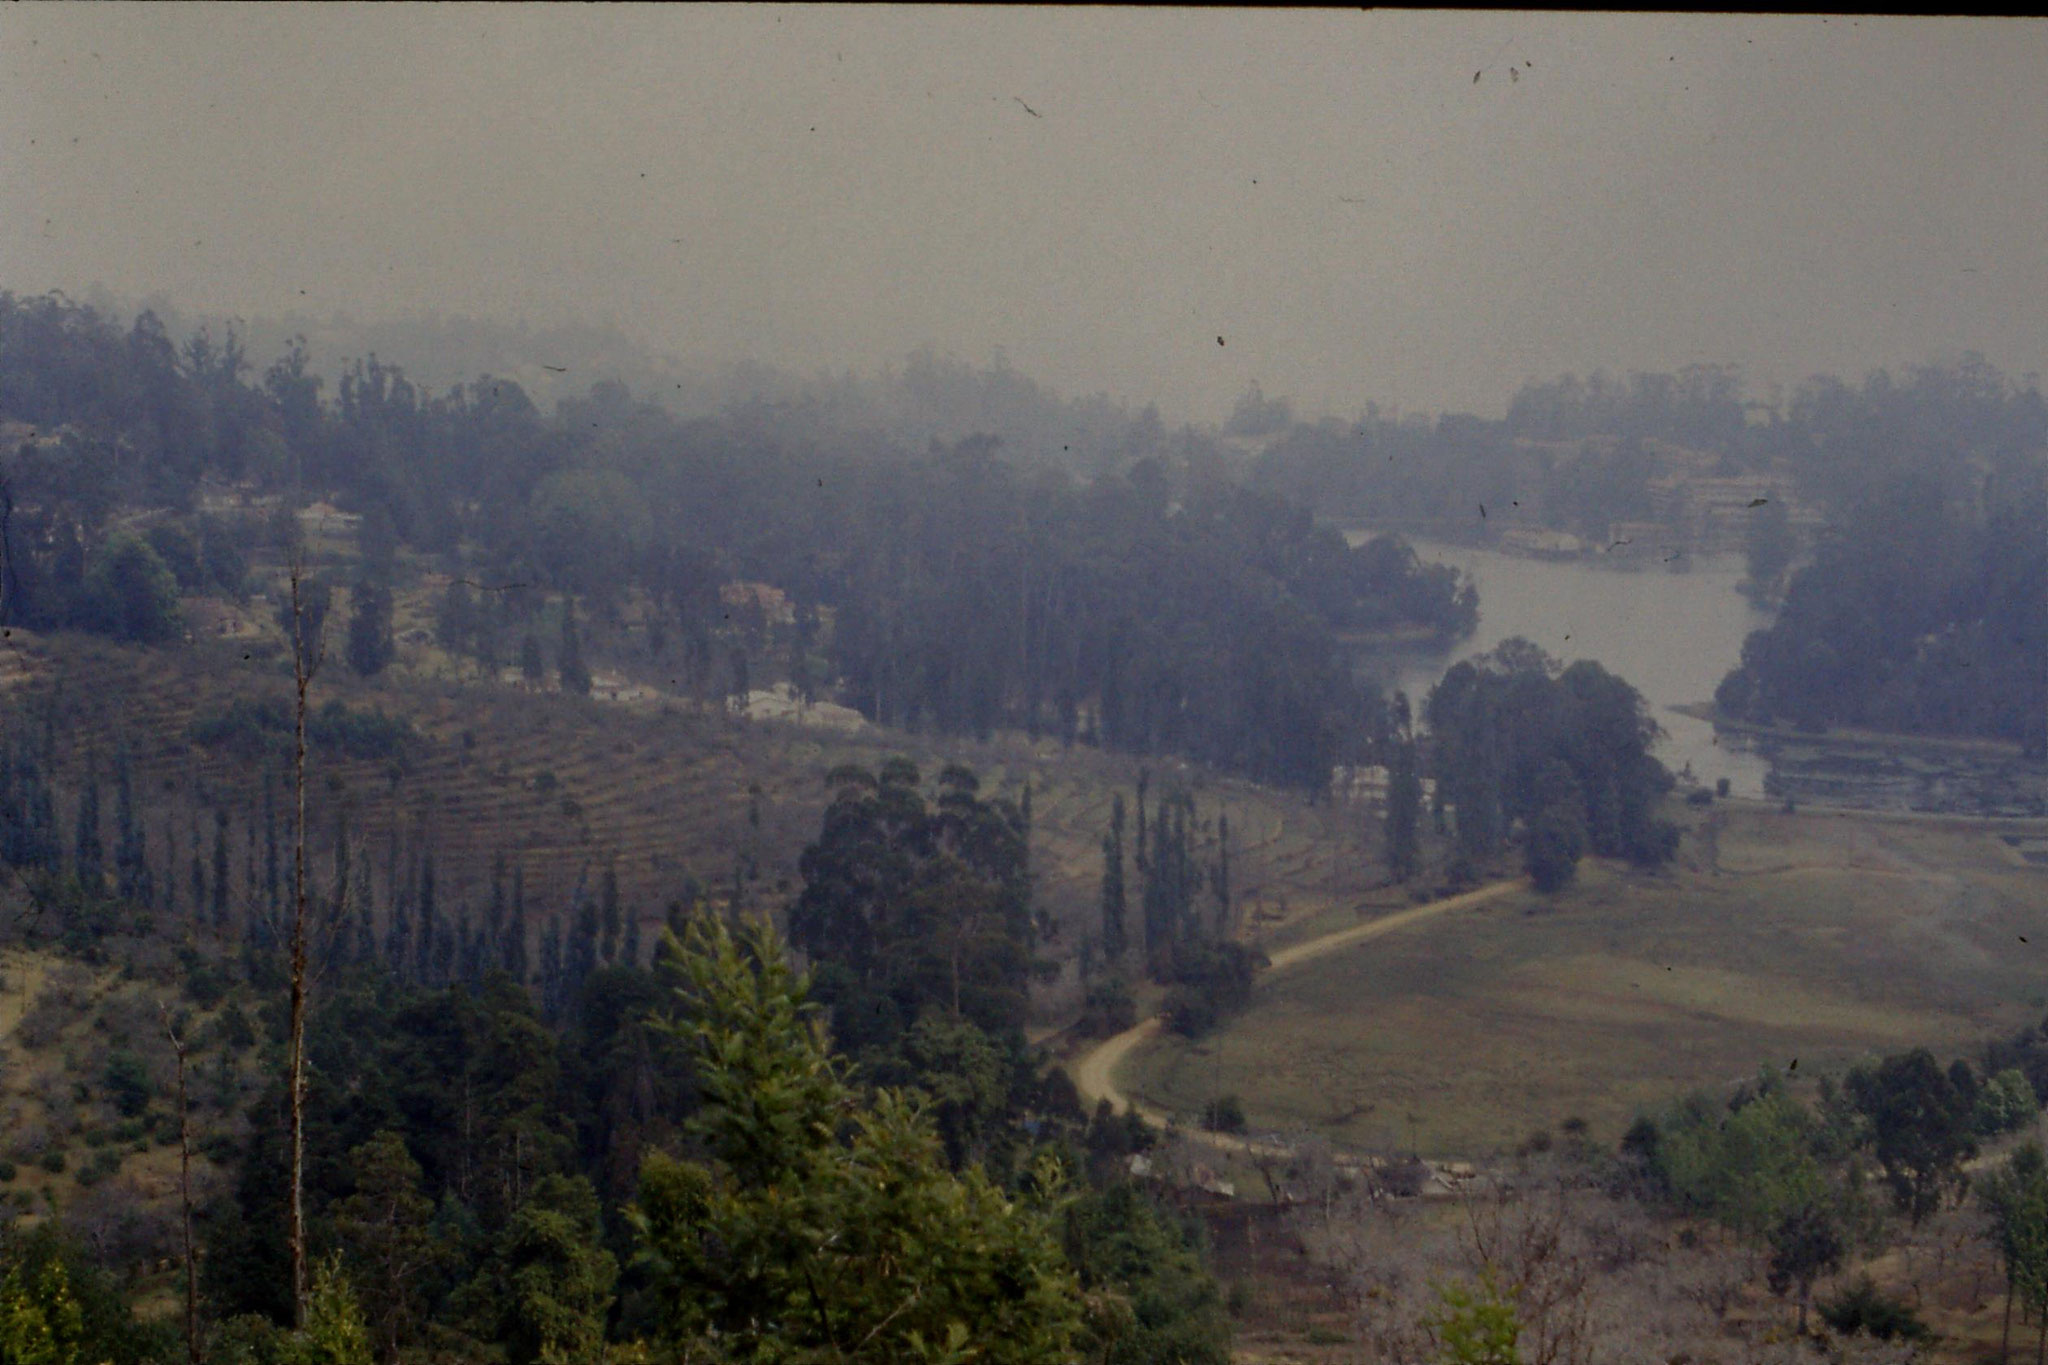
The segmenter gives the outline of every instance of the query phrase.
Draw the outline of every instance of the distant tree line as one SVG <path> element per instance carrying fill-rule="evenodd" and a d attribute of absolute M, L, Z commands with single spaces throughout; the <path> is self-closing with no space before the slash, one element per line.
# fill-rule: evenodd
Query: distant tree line
<path fill-rule="evenodd" d="M 1917 367 L 1900 376 L 1875 370 L 1859 384 L 1819 375 L 1764 400 L 1747 392 L 1732 366 L 1690 366 L 1675 374 L 1573 375 L 1523 386 L 1500 420 L 1457 414 L 1396 416 L 1371 405 L 1355 420 L 1298 421 L 1263 398 L 1246 410 L 1265 414 L 1251 481 L 1336 519 L 1483 531 L 1479 506 L 1510 510 L 1538 524 L 1598 537 L 1614 522 L 1650 516 L 1653 482 L 1662 471 L 1649 443 L 1680 447 L 1714 457 L 1706 472 L 1722 477 L 1774 472 L 1788 476 L 1810 504 L 1839 516 L 1910 470 L 1930 471 L 1957 493 L 1989 469 L 2037 458 L 2048 436 L 2048 407 L 2033 377 L 2016 382 L 1972 353 L 1955 362 Z"/>
<path fill-rule="evenodd" d="M 1253 406 L 1269 418 L 1258 434 L 1266 440 L 1250 475 L 1254 485 L 1310 506 L 1321 515 L 1355 522 L 1424 526 L 1449 534 L 1485 535 L 1488 507 L 1515 519 L 1603 541 L 1613 522 L 1648 519 L 1654 514 L 1652 483 L 1662 472 L 1648 442 L 1661 441 L 1718 454 L 1723 474 L 1739 473 L 1769 460 L 1750 425 L 1738 375 L 1732 367 L 1699 365 L 1671 374 L 1635 373 L 1620 379 L 1600 373 L 1523 386 L 1501 420 L 1458 413 L 1396 415 L 1371 404 L 1353 420 L 1296 421 L 1269 401 Z"/>
<path fill-rule="evenodd" d="M 1482 538 L 1490 528 L 1482 506 L 1502 510 L 1494 514 L 1601 540 L 1615 521 L 1648 519 L 1654 512 L 1651 483 L 1660 470 L 1642 438 L 1593 439 L 1526 447 L 1512 425 L 1460 414 L 1399 419 L 1371 410 L 1354 421 L 1331 418 L 1295 425 L 1271 439 L 1253 463 L 1249 481 L 1258 489 L 1312 507 L 1321 516 L 1358 523 L 1416 527 L 1468 539 Z"/>
<path fill-rule="evenodd" d="M 2008 739 L 2039 755 L 2048 749 L 2048 549 L 2041 532 L 2048 509 L 2038 457 L 1959 480 L 1955 471 L 1915 470 L 1872 489 L 1819 545 L 1812 563 L 1794 573 L 1774 624 L 1748 637 L 1740 662 L 1716 690 L 1718 708 L 1737 718 L 1820 730 L 1832 725 Z"/>
<path fill-rule="evenodd" d="M 567 603 L 558 631 L 563 685 L 584 691 L 589 670 L 573 607 L 612 630 L 635 588 L 652 607 L 636 623 L 651 658 L 677 651 L 680 675 L 744 694 L 754 661 L 782 672 L 806 695 L 839 678 L 850 702 L 879 722 L 970 735 L 1009 725 L 1140 753 L 1182 753 L 1272 782 L 1319 791 L 1334 761 L 1361 750 L 1364 697 L 1334 643 L 1337 632 L 1419 626 L 1450 640 L 1473 629 L 1477 600 L 1451 571 L 1424 567 L 1397 541 L 1352 548 L 1296 503 L 1229 482 L 1219 461 L 1151 439 L 1086 482 L 1055 466 L 1007 463 L 995 438 L 970 436 L 916 455 L 854 429 L 800 435 L 764 409 L 686 421 L 609 384 L 542 416 L 515 383 L 487 378 L 432 394 L 373 356 L 348 366 L 330 403 L 301 343 L 256 375 L 236 336 L 199 333 L 177 346 L 151 313 L 126 330 L 64 298 L 0 296 L 0 417 L 32 428 L 0 462 L 5 619 L 27 626 L 74 626 L 147 642 L 176 637 L 178 591 L 238 592 L 257 541 L 293 538 L 297 503 L 330 494 L 360 519 L 361 562 L 343 654 L 360 673 L 375 673 L 392 657 L 389 570 L 396 548 L 469 561 L 488 594 L 451 584 L 437 623 L 449 644 L 492 667 L 541 659 L 534 617 L 553 597 Z M 274 530 L 238 528 L 201 491 L 231 485 L 285 496 Z M 772 631 L 719 593 L 731 581 L 762 581 L 788 593 L 795 625 Z M 155 509 L 147 535 L 113 529 L 115 509 Z"/>

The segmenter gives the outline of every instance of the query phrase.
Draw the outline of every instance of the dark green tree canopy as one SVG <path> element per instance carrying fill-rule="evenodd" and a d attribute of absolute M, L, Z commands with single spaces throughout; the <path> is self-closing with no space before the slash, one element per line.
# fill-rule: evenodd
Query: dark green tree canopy
<path fill-rule="evenodd" d="M 799 860 L 804 885 L 790 911 L 791 940 L 819 965 L 820 998 L 830 1005 L 842 1047 L 886 1044 L 930 1008 L 968 1019 L 987 1033 L 1008 1034 L 1022 1027 L 1033 943 L 1028 857 L 1021 810 L 1006 798 L 983 799 L 956 777 L 934 802 L 921 791 L 914 766 L 891 759 L 877 780 L 839 770 L 833 774 L 838 794 L 826 811 L 820 835 Z"/>
<path fill-rule="evenodd" d="M 1657 816 L 1657 806 L 1673 779 L 1649 751 L 1659 732 L 1639 692 L 1595 662 L 1582 660 L 1562 669 L 1526 640 L 1508 640 L 1488 656 L 1454 665 L 1431 691 L 1424 708 L 1442 797 L 1456 809 L 1461 851 L 1474 860 L 1490 857 L 1504 841 L 1510 822 L 1520 819 L 1541 835 L 1545 865 L 1561 873 L 1580 837 L 1596 853 L 1650 864 L 1667 860 L 1676 850 L 1677 829 Z"/>
<path fill-rule="evenodd" d="M 1876 1068 L 1858 1068 L 1848 1076 L 1847 1091 L 1867 1125 L 1870 1143 L 1898 1209 L 1917 1225 L 1967 1185 L 1963 1165 L 1977 1151 L 1973 1130 L 1978 1088 L 1967 1063 L 1959 1062 L 1946 1073 L 1925 1048 L 1885 1058 Z"/>
<path fill-rule="evenodd" d="M 1081 1328 L 1081 1295 L 1044 1211 L 1002 1195 L 978 1169 L 949 1173 L 931 1127 L 911 1101 L 891 1090 L 864 1099 L 848 1085 L 808 1019 L 803 983 L 783 962 L 781 943 L 766 931 L 737 942 L 716 924 L 700 926 L 690 943 L 665 945 L 690 979 L 688 1036 L 695 1042 L 707 1106 L 696 1126 L 704 1161 L 649 1155 L 633 1220 L 656 1277 L 663 1331 L 680 1346 L 715 1338 L 733 1357 L 764 1362 L 829 1359 L 849 1362 L 958 1359 L 965 1350 L 991 1363 L 1064 1361 Z"/>
<path fill-rule="evenodd" d="M 351 591 L 351 611 L 346 644 L 346 658 L 350 667 L 360 675 L 368 677 L 381 672 L 395 656 L 393 636 L 393 604 L 390 590 L 378 583 L 364 580 Z"/>
<path fill-rule="evenodd" d="M 149 542 L 123 532 L 110 540 L 92 560 L 85 582 L 82 623 L 114 637 L 144 644 L 163 644 L 181 637 L 183 629 L 176 578 Z"/>

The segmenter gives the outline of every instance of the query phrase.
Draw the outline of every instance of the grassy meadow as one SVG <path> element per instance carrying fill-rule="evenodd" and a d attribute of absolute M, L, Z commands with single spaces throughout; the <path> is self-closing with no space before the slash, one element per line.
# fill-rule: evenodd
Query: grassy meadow
<path fill-rule="evenodd" d="M 1577 885 L 1550 899 L 1528 890 L 1307 962 L 1262 983 L 1249 1010 L 1203 1042 L 1164 1041 L 1130 1059 L 1120 1077 L 1126 1090 L 1179 1113 L 1195 1113 L 1215 1094 L 1241 1095 L 1254 1128 L 1315 1130 L 1346 1144 L 1448 1157 L 1485 1157 L 1576 1117 L 1596 1141 L 1613 1142 L 1634 1115 L 1696 1087 L 1730 1086 L 1769 1062 L 1806 1078 L 1872 1053 L 1918 1045 L 1961 1052 L 1999 1031 L 2040 1020 L 2048 999 L 2048 873 L 2027 864 L 1991 825 L 1782 813 L 1759 805 L 1724 804 L 1691 821 L 1679 864 L 1657 874 L 1586 862 Z"/>

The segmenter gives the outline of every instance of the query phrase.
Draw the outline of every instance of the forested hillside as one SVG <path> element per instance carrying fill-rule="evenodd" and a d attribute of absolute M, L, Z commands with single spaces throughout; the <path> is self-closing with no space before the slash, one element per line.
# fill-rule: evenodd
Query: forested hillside
<path fill-rule="evenodd" d="M 929 779 L 904 758 L 818 770 L 733 732 L 730 707 L 772 680 L 804 699 L 838 697 L 896 734 L 984 741 L 1000 730 L 1233 771 L 1316 799 L 1336 763 L 1368 757 L 1388 734 L 1385 710 L 1353 681 L 1338 636 L 1394 629 L 1457 638 L 1477 615 L 1471 587 L 1389 539 L 1360 548 L 1166 441 L 1087 478 L 974 436 L 916 453 L 843 429 L 791 439 L 787 415 L 760 409 L 689 421 L 607 386 L 542 415 L 512 383 L 486 378 L 432 394 L 372 358 L 349 367 L 331 403 L 298 346 L 258 372 L 232 333 L 174 339 L 147 313 L 128 328 L 57 298 L 0 297 L 0 522 L 9 671 L 0 792 L 10 977 L 28 997 L 5 1092 L 7 1208 L 42 1208 L 4 1234 L 6 1352 L 48 1338 L 62 1359 L 167 1360 L 183 1327 L 206 1359 L 235 1362 L 702 1358 L 758 1337 L 759 1358 L 897 1360 L 976 1341 L 988 1359 L 1222 1362 L 1229 1324 L 1191 1228 L 1128 1181 L 1126 1158 L 1156 1141 L 1139 1123 L 1079 1110 L 1072 1088 L 1024 1038 L 1033 989 L 1100 945 L 1064 942 L 1042 895 L 1076 870 L 1032 867 L 1032 786 L 946 765 Z M 1230 903 L 1228 821 L 1198 822 L 1185 781 L 1160 792 L 1149 853 L 1139 778 L 1142 935 L 1149 966 L 1194 1010 L 1242 999 L 1252 958 L 1226 941 Z M 595 725 L 598 673 L 648 680 L 655 702 Z M 728 928 L 782 914 L 816 984 L 787 972 L 779 940 L 729 937 Z M 293 1000 L 309 982 L 303 1104 L 292 1097 Z M 294 668 L 319 679 L 303 718 L 292 705 Z M 133 1307 L 185 1292 L 191 1319 Z M 307 925 L 311 976 L 294 974 L 289 947 Z"/>
<path fill-rule="evenodd" d="M 912 453 L 860 432 L 822 432 L 792 443 L 762 411 L 684 421 L 612 384 L 543 416 L 514 383 L 485 377 L 435 395 L 372 357 L 351 365 L 329 403 L 300 346 L 255 371 L 233 334 L 173 340 L 149 313 L 127 329 L 60 298 L 0 298 L 0 419 L 13 424 L 7 463 L 7 619 L 29 627 L 73 626 L 144 641 L 174 637 L 176 590 L 238 593 L 248 556 L 293 534 L 290 510 L 324 496 L 361 522 L 362 580 L 377 596 L 398 547 L 443 557 L 448 573 L 492 592 L 450 585 L 451 644 L 494 668 L 512 655 L 550 599 L 563 598 L 698 690 L 786 677 L 806 697 L 842 678 L 848 700 L 873 719 L 909 728 L 985 736 L 999 725 L 1086 739 L 1128 751 L 1189 754 L 1268 781 L 1315 790 L 1372 736 L 1372 711 L 1333 647 L 1333 631 L 1408 624 L 1452 638 L 1472 627 L 1476 604 L 1448 572 L 1428 572 L 1394 546 L 1353 550 L 1301 508 L 1234 485 L 1202 462 L 1149 455 L 1086 484 L 1054 467 L 1014 468 L 986 437 Z M 784 596 L 792 629 L 774 652 L 735 637 L 722 584 L 762 582 Z M 262 525 L 234 512 L 253 503 L 283 509 Z"/>
<path fill-rule="evenodd" d="M 1354 420 L 1281 421 L 1262 424 L 1254 484 L 1304 502 L 1325 516 L 1372 525 L 1414 527 L 1463 539 L 1484 537 L 1517 522 L 1571 532 L 1602 543 L 1615 522 L 1645 521 L 1669 514 L 1658 483 L 1672 473 L 1675 451 L 1698 452 L 1706 461 L 1688 474 L 1719 476 L 1755 471 L 1769 461 L 1732 367 L 1697 366 L 1676 375 L 1636 374 L 1623 381 L 1600 375 L 1527 385 L 1514 396 L 1502 420 L 1457 413 L 1395 415 L 1370 406 Z"/>
<path fill-rule="evenodd" d="M 95 289 L 83 299 L 105 318 L 126 318 L 152 310 L 175 337 L 234 325 L 246 348 L 261 357 L 281 354 L 302 337 L 310 368 L 332 387 L 354 358 L 375 354 L 402 368 L 414 384 L 442 392 L 485 374 L 516 382 L 543 411 L 600 383 L 620 384 L 684 418 L 717 417 L 741 410 L 780 440 L 798 444 L 857 431 L 880 436 L 913 451 L 983 433 L 1002 438 L 1006 459 L 1093 475 L 1150 456 L 1219 465 L 1233 462 L 1236 454 L 1212 432 L 1168 422 L 1155 404 L 1132 404 L 1100 391 L 1068 398 L 1013 367 L 999 347 L 984 366 L 923 346 L 865 376 L 848 370 L 803 372 L 755 361 L 698 362 L 659 352 L 607 326 L 588 324 L 510 325 L 486 319 L 433 314 L 397 319 L 298 314 L 237 319 L 189 316 L 163 297 L 127 302 Z"/>
<path fill-rule="evenodd" d="M 0 735 L 0 864 L 31 1002 L 10 1037 L 38 1079 L 0 1094 L 17 1135 L 1 1158 L 62 1217 L 7 1233 L 12 1262 L 45 1268 L 0 1298 L 109 1361 L 159 1361 L 177 1346 L 171 1318 L 130 1311 L 194 1265 L 194 1338 L 222 1362 L 727 1358 L 738 1341 L 764 1359 L 900 1360 L 983 1340 L 988 1359 L 1222 1362 L 1230 1321 L 1194 1231 L 1129 1177 L 1154 1136 L 1138 1120 L 1091 1112 L 1028 1034 L 1059 980 L 1057 1023 L 1101 1037 L 1156 1009 L 1174 1035 L 1207 1042 L 1251 1003 L 1261 964 L 1245 800 L 1322 801 L 1334 772 L 1384 772 L 1384 795 L 1342 842 L 1348 879 L 1395 903 L 1524 869 L 1545 895 L 1564 893 L 1587 855 L 1657 870 L 1679 853 L 1654 719 L 1636 689 L 1592 660 L 1565 665 L 1518 638 L 1450 669 L 1414 712 L 1355 683 L 1347 652 L 1381 637 L 1460 639 L 1480 609 L 1471 585 L 1388 535 L 1353 546 L 1281 487 L 1293 457 L 1328 436 L 1247 407 L 1228 437 L 1276 436 L 1250 485 L 1197 440 L 1147 442 L 1092 473 L 972 434 L 914 451 L 822 416 L 857 403 L 742 408 L 688 419 L 608 385 L 540 412 L 515 384 L 485 377 L 436 394 L 370 357 L 348 367 L 332 403 L 298 347 L 257 373 L 232 335 L 173 341 L 146 313 L 127 329 L 61 300 L 0 298 L 0 517 L 11 702 Z M 1785 421 L 1744 422 L 1727 389 L 1526 389 L 1503 429 L 1383 425 L 1360 505 L 1425 521 L 1487 479 L 1584 529 L 1640 513 L 1673 449 L 1784 478 L 1831 518 L 1803 568 L 1798 524 L 1762 498 L 1750 561 L 1760 598 L 1791 573 L 1777 626 L 1755 636 L 1721 703 L 1752 718 L 2025 734 L 2042 565 L 2036 399 L 1998 379 L 1958 396 L 1930 371 L 1910 396 L 1813 388 Z M 312 765 L 303 848 L 315 963 L 301 1128 L 291 1105 L 288 944 L 297 863 L 292 636 L 321 680 L 304 719 Z M 877 727 L 858 741 L 757 741 L 735 719 L 768 682 L 805 704 L 843 703 Z M 987 787 L 944 746 L 1110 765 L 1064 795 L 1018 766 Z M 304 1133 L 305 1292 L 294 1292 L 289 1150 Z M 1061 801 L 1056 835 L 1035 838 L 1034 797 Z M 916 739 L 927 770 L 874 736 Z M 1224 1095 L 1203 1122 L 1243 1122 Z"/>
<path fill-rule="evenodd" d="M 2048 1365 L 2048 996 L 2033 960 L 2048 902 L 2048 401 L 2042 394 L 2047 26 L 1825 19 L 1106 8 L 1098 7 L 0 5 L 0 879 L 0 1365 L 2019 1365 Z"/>
<path fill-rule="evenodd" d="M 1751 637 L 1716 699 L 1732 717 L 1819 729 L 1832 725 L 2013 740 L 2037 755 L 2048 752 L 2048 627 L 2048 407 L 2033 384 L 2015 384 L 1985 366 L 1925 371 L 1899 385 L 1878 374 L 1860 388 L 1815 384 L 1795 410 L 1802 467 L 1836 512 L 1809 565 L 1794 574 L 1775 623 Z"/>
<path fill-rule="evenodd" d="M 1522 387 L 1498 421 L 1461 414 L 1395 416 L 1370 407 L 1355 420 L 1298 421 L 1272 404 L 1239 405 L 1255 446 L 1253 483 L 1303 502 L 1328 517 L 1374 525 L 1412 527 L 1464 539 L 1485 538 L 1518 521 L 1579 534 L 1598 552 L 1615 523 L 1658 524 L 1673 544 L 1713 543 L 1700 490 L 1745 500 L 1761 492 L 1797 497 L 1809 521 L 1839 523 L 1878 491 L 1911 471 L 1925 472 L 1958 497 L 1983 473 L 2038 457 L 2048 433 L 2048 409 L 2034 376 L 2016 380 L 1973 356 L 1952 363 L 1923 366 L 1897 377 L 1879 369 L 1858 383 L 1820 374 L 1786 391 L 1752 392 L 1733 366 L 1692 366 L 1676 374 L 1577 375 Z"/>

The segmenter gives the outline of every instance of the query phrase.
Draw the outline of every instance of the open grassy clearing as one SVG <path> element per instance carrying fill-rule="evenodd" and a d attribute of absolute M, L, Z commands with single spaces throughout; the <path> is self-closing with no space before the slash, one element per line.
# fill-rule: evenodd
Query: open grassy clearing
<path fill-rule="evenodd" d="M 1165 1041 L 1133 1057 L 1120 1075 L 1125 1088 L 1164 1108 L 1190 1115 L 1216 1094 L 1240 1094 L 1255 1128 L 1318 1130 L 1346 1144 L 1443 1156 L 1486 1156 L 1573 1116 L 1589 1121 L 1595 1140 L 1612 1141 L 1640 1108 L 1656 1106 L 1693 1087 L 1732 1084 L 1768 1061 L 1808 1075 L 1875 1051 L 1918 1045 L 1967 1049 L 1995 1031 L 2039 1020 L 2048 990 L 2048 872 L 2016 863 L 1994 829 L 1722 807 L 1692 824 L 1679 865 L 1656 875 L 1586 863 L 1579 885 L 1551 901 L 1526 891 L 1307 963 L 1262 985 L 1249 1011 L 1202 1044 Z"/>

